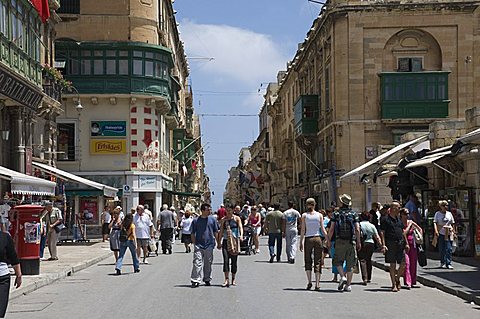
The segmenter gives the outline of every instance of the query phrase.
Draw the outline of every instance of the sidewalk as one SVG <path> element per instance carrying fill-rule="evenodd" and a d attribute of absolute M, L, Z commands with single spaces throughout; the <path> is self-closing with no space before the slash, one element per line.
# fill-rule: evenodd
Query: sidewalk
<path fill-rule="evenodd" d="M 59 259 L 58 261 L 41 261 L 40 268 L 40 275 L 22 276 L 22 286 L 18 289 L 14 289 L 14 276 L 12 276 L 12 283 L 10 293 L 10 300 L 33 291 L 61 279 L 71 275 L 113 255 L 109 248 L 109 243 L 98 240 L 93 240 L 89 243 L 63 243 L 57 248 Z M 46 247 L 44 257 L 49 258 L 48 250 Z"/>
<path fill-rule="evenodd" d="M 423 268 L 418 265 L 417 272 L 417 281 L 426 286 L 437 288 L 445 292 L 459 297 L 469 302 L 474 302 L 480 306 L 480 260 L 467 257 L 454 257 L 452 264 L 454 270 L 443 269 L 439 268 L 439 259 L 433 259 L 434 253 L 428 253 L 428 259 L 427 266 Z M 380 253 L 374 253 L 372 260 L 375 267 L 388 271 L 388 266 L 384 261 L 384 256 Z"/>

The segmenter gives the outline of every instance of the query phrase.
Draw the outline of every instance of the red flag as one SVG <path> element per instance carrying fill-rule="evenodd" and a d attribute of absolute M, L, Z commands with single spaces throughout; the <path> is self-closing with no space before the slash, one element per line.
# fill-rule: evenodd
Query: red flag
<path fill-rule="evenodd" d="M 48 0 L 31 0 L 32 3 L 34 7 L 35 7 L 39 14 L 43 23 L 45 23 L 48 19 L 50 16 L 50 12 Z"/>
<path fill-rule="evenodd" d="M 197 164 L 195 160 L 192 160 L 191 165 L 192 165 L 192 169 L 195 170 L 197 169 Z"/>

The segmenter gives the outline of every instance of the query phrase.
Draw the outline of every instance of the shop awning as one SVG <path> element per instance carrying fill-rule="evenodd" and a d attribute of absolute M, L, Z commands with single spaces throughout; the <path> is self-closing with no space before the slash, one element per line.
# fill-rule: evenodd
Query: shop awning
<path fill-rule="evenodd" d="M 171 194 L 176 195 L 187 197 L 195 197 L 199 198 L 203 195 L 199 193 L 184 192 L 174 191 L 166 191 Z"/>
<path fill-rule="evenodd" d="M 32 162 L 33 166 L 45 172 L 56 176 L 62 179 L 79 183 L 94 188 L 98 189 L 103 191 L 103 195 L 107 197 L 115 197 L 117 193 L 118 189 L 113 187 L 89 180 L 84 178 L 70 173 L 48 165 L 36 162 Z"/>
<path fill-rule="evenodd" d="M 434 161 L 435 162 L 446 156 L 451 155 L 452 155 L 451 151 L 443 151 L 445 152 L 441 152 L 430 155 L 428 155 L 422 158 L 416 160 L 410 163 L 405 166 L 406 169 L 422 166 L 425 166 L 434 165 Z"/>
<path fill-rule="evenodd" d="M 40 195 L 55 196 L 55 190 L 56 184 L 53 182 L 31 176 L 0 166 L 0 178 L 10 180 L 11 184 L 11 191 L 13 194 L 32 195 Z"/>
<path fill-rule="evenodd" d="M 480 144 L 480 129 L 477 129 L 464 135 L 457 139 L 457 141 L 459 141 L 463 143 L 464 144 Z"/>
<path fill-rule="evenodd" d="M 414 148 L 418 145 L 427 140 L 428 136 L 429 135 L 425 135 L 414 140 L 401 144 L 382 154 L 373 159 L 366 163 L 356 168 L 341 176 L 340 180 L 363 174 L 370 174 L 379 170 L 385 164 L 392 162 L 398 162 L 405 154 L 407 152 Z"/>

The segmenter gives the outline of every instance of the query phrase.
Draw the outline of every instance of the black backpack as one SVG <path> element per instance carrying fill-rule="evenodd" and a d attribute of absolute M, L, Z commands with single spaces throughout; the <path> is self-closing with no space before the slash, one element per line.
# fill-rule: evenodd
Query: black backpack
<path fill-rule="evenodd" d="M 354 230 L 354 226 L 353 215 L 348 211 L 344 211 L 339 213 L 339 217 L 337 221 L 336 222 L 336 232 L 337 236 L 339 239 L 348 240 L 352 240 L 353 238 Z"/>

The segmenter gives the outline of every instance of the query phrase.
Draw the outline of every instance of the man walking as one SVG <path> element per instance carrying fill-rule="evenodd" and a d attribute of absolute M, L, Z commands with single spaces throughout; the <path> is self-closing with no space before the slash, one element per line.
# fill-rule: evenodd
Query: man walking
<path fill-rule="evenodd" d="M 203 280 L 206 286 L 210 286 L 212 278 L 211 276 L 213 259 L 213 250 L 219 243 L 218 235 L 219 229 L 218 223 L 215 217 L 211 216 L 211 207 L 208 203 L 203 203 L 200 208 L 201 212 L 200 216 L 194 219 L 191 226 L 191 240 L 194 246 L 193 265 L 191 275 L 191 285 L 193 289 L 199 286 L 202 279 L 201 274 L 203 269 Z"/>
<path fill-rule="evenodd" d="M 339 198 L 341 205 L 340 209 L 333 214 L 328 234 L 329 241 L 331 241 L 334 231 L 336 236 L 335 245 L 335 251 L 332 263 L 332 267 L 336 267 L 341 277 L 338 287 L 339 291 L 351 292 L 351 283 L 353 276 L 352 270 L 357 261 L 356 249 L 360 250 L 361 246 L 360 237 L 360 231 L 359 218 L 356 212 L 352 211 L 350 207 L 352 203 L 350 195 L 342 194 Z M 343 266 L 344 262 L 346 263 L 345 272 Z"/>
<path fill-rule="evenodd" d="M 291 200 L 288 203 L 289 210 L 288 208 L 284 213 L 285 219 L 283 231 L 283 236 L 286 240 L 286 250 L 287 258 L 289 263 L 294 264 L 296 255 L 297 247 L 297 240 L 298 232 L 297 223 L 299 219 L 300 221 L 301 216 L 299 212 L 294 209 L 294 204 Z"/>
<path fill-rule="evenodd" d="M 175 224 L 175 220 L 174 213 L 168 209 L 168 205 L 164 204 L 160 213 L 158 217 L 157 224 L 157 228 L 160 232 L 160 237 L 162 248 L 163 255 L 167 253 L 172 254 L 172 241 Z"/>
<path fill-rule="evenodd" d="M 404 255 L 405 244 L 403 232 L 403 224 L 399 216 L 401 204 L 397 201 L 393 201 L 386 216 L 382 217 L 380 227 L 380 235 L 382 242 L 382 251 L 385 256 L 385 262 L 390 264 L 389 269 L 392 286 L 392 292 L 396 292 L 401 289 L 400 278 L 404 274 L 405 267 L 405 253 Z M 399 266 L 398 271 L 396 267 L 397 263 Z"/>
<path fill-rule="evenodd" d="M 278 263 L 281 259 L 282 245 L 282 232 L 285 227 L 285 217 L 283 213 L 279 210 L 280 206 L 278 203 L 273 205 L 274 210 L 267 213 L 266 218 L 265 225 L 266 231 L 269 237 L 268 241 L 270 257 L 269 263 L 273 263 L 275 256 Z M 275 241 L 277 245 L 275 254 L 274 250 L 275 246 Z"/>
<path fill-rule="evenodd" d="M 141 252 L 143 249 L 143 263 L 148 265 L 147 255 L 148 257 L 148 249 L 149 239 L 153 237 L 153 224 L 149 216 L 144 213 L 144 205 L 138 205 L 136 210 L 136 214 L 134 215 L 133 222 L 135 226 L 135 233 L 137 240 L 137 255 L 140 260 Z"/>

